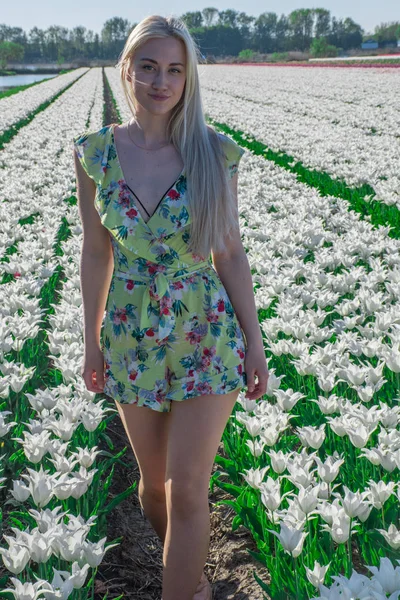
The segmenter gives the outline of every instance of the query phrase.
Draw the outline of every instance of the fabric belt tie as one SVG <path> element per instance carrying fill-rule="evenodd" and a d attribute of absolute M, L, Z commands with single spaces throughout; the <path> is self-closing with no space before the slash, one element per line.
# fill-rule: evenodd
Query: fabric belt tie
<path fill-rule="evenodd" d="M 150 318 L 151 314 L 158 314 L 158 336 L 160 340 L 164 340 L 171 334 L 175 327 L 176 321 L 174 311 L 172 305 L 171 291 L 169 285 L 170 281 L 174 281 L 188 277 L 195 273 L 213 268 L 210 261 L 204 261 L 188 266 L 184 267 L 185 272 L 173 277 L 164 272 L 160 271 L 145 275 L 140 273 L 131 274 L 120 271 L 114 271 L 113 276 L 141 284 L 147 284 L 143 296 L 139 319 L 140 330 L 154 326 Z M 152 304 L 152 300 L 157 302 L 156 308 Z M 173 273 L 180 272 L 174 269 Z"/>

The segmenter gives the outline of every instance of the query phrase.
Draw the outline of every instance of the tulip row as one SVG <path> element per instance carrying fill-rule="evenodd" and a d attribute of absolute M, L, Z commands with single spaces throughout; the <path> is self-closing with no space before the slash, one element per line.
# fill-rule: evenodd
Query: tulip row
<path fill-rule="evenodd" d="M 400 81 L 396 73 L 377 70 L 307 69 L 292 68 L 235 66 L 234 77 L 227 66 L 208 65 L 201 67 L 200 72 L 204 104 L 213 119 L 229 124 L 234 123 L 237 128 L 244 131 L 276 152 L 287 153 L 293 157 L 293 164 L 298 161 L 311 170 L 330 173 L 331 177 L 345 182 L 351 186 L 367 186 L 372 190 L 364 193 L 366 200 L 375 196 L 375 200 L 400 208 L 400 176 L 398 166 L 400 159 L 400 147 L 398 143 L 399 120 L 397 100 L 400 90 Z"/>
<path fill-rule="evenodd" d="M 19 128 L 25 126 L 35 117 L 37 112 L 52 101 L 60 94 L 87 72 L 87 68 L 80 68 L 59 76 L 46 80 L 10 96 L 6 96 L 0 100 L 0 142 L 7 140 L 14 135 Z"/>
<path fill-rule="evenodd" d="M 19 578 L 11 577 L 12 586 L 2 590 L 0 594 L 13 594 L 14 598 L 58 597 L 87 598 L 98 566 L 111 545 L 104 549 L 105 537 L 101 538 L 108 512 L 133 490 L 134 485 L 106 506 L 106 498 L 111 479 L 107 472 L 119 458 L 97 450 L 96 442 L 103 438 L 106 413 L 113 410 L 93 401 L 94 394 L 87 391 L 79 374 L 83 348 L 81 296 L 79 289 L 79 255 L 82 231 L 75 197 L 66 198 L 66 191 L 73 188 L 72 137 L 86 128 L 100 128 L 103 114 L 102 79 L 100 69 L 93 69 L 28 125 L 23 128 L 3 152 L 7 175 L 7 211 L 3 213 L 5 230 L 15 231 L 4 254 L 2 295 L 4 340 L 0 365 L 3 399 L 0 417 L 4 472 L 0 493 L 9 497 L 2 505 L 16 507 L 3 521 L 16 534 L 4 536 L 9 546 L 0 548 L 4 566 Z M 31 187 L 32 200 L 26 208 L 19 197 L 11 192 L 17 188 L 19 166 L 28 154 L 30 138 L 44 151 L 33 164 L 27 188 Z M 16 349 L 21 366 L 8 359 L 12 348 Z M 58 284 L 65 279 L 63 288 L 56 291 L 52 275 L 56 272 Z M 36 311 L 49 330 L 41 328 L 38 334 Z M 95 569 L 87 588 L 83 589 L 89 568 Z M 93 467 L 96 456 L 106 454 L 109 458 Z M 27 348 L 26 339 L 34 335 L 35 344 Z M 22 216 L 31 224 L 16 227 Z M 39 310 L 32 296 L 39 296 L 41 301 Z M 32 331 L 24 330 L 25 318 Z M 28 461 L 41 468 L 28 468 Z M 6 423 L 9 414 L 14 422 Z M 31 421 L 32 409 L 37 413 Z M 29 432 L 25 425 L 29 418 Z M 71 562 L 71 573 L 66 569 Z"/>
<path fill-rule="evenodd" d="M 398 524 L 398 476 L 390 475 L 400 467 L 398 438 L 399 408 L 393 404 L 399 388 L 398 332 L 400 264 L 399 241 L 388 238 L 385 228 L 375 228 L 348 209 L 346 202 L 328 196 L 322 197 L 273 164 L 245 153 L 239 171 L 239 198 L 243 239 L 256 287 L 255 294 L 271 372 L 267 395 L 276 399 L 276 404 L 239 402 L 243 410 L 236 412 L 236 422 L 224 439 L 231 450 L 227 472 L 236 471 L 235 484 L 240 483 L 239 472 L 255 492 L 250 493 L 240 485 L 236 490 L 237 525 L 243 522 L 252 530 L 261 552 L 259 557 L 274 573 L 276 589 L 289 589 L 298 598 L 297 578 L 288 586 L 287 563 L 275 545 L 275 559 L 270 556 L 271 537 L 267 535 L 267 523 L 281 526 L 281 532 L 273 531 L 295 562 L 301 553 L 306 556 L 294 572 L 304 579 L 312 559 L 332 557 L 332 573 L 338 572 L 345 566 L 351 569 L 356 548 L 365 562 L 377 564 L 382 554 L 394 555 L 400 544 L 400 534 L 390 519 Z M 292 496 L 287 509 L 277 510 L 286 495 Z M 271 466 L 276 475 L 263 482 L 263 475 Z M 248 514 L 250 504 L 258 513 L 258 518 Z M 380 532 L 387 542 L 377 541 L 375 531 Z M 358 401 L 375 404 L 369 411 Z M 296 405 L 296 414 L 289 413 Z M 265 447 L 275 448 L 266 453 Z"/>
<path fill-rule="evenodd" d="M 208 121 L 215 127 L 222 130 L 226 134 L 232 137 L 235 141 L 249 149 L 253 153 L 273 162 L 286 170 L 295 174 L 298 180 L 317 190 L 322 196 L 329 195 L 345 200 L 350 208 L 364 217 L 368 217 L 372 224 L 391 228 L 387 231 L 389 236 L 400 240 L 400 212 L 396 206 L 390 206 L 371 198 L 374 193 L 371 187 L 364 185 L 359 188 L 350 187 L 344 182 L 335 181 L 327 172 L 320 172 L 316 173 L 314 169 L 308 169 L 299 162 L 295 162 L 292 157 L 280 152 L 275 152 L 268 148 L 258 140 L 253 139 L 246 133 L 216 121 L 208 116 Z M 369 196 L 367 192 L 373 192 Z"/>

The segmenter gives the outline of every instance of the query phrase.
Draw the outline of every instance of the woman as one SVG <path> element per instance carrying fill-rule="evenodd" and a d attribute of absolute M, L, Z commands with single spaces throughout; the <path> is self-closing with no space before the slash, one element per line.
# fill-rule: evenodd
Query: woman
<path fill-rule="evenodd" d="M 118 64 L 124 92 L 133 117 L 120 127 L 114 124 L 93 132 L 85 132 L 74 139 L 79 209 L 84 231 L 81 264 L 85 348 L 82 374 L 88 391 L 105 393 L 114 399 L 140 468 L 139 500 L 144 511 L 164 545 L 163 570 L 163 600 L 211 599 L 211 586 L 202 572 L 208 552 L 210 528 L 208 498 L 209 480 L 220 440 L 241 388 L 247 384 L 246 398 L 255 400 L 266 393 L 268 373 L 254 299 L 251 272 L 240 238 L 237 198 L 237 167 L 243 151 L 235 142 L 206 124 L 203 113 L 197 69 L 199 50 L 182 21 L 154 15 L 144 19 L 130 33 Z M 104 308 L 107 312 L 101 336 Z"/>

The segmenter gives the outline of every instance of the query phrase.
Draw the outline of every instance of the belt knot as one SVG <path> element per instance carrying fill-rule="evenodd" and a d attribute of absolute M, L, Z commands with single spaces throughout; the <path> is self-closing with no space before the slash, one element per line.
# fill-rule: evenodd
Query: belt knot
<path fill-rule="evenodd" d="M 165 339 L 171 334 L 175 327 L 176 321 L 172 303 L 171 292 L 169 282 L 191 276 L 194 273 L 200 272 L 213 267 L 210 261 L 205 260 L 201 262 L 185 267 L 180 274 L 175 268 L 174 276 L 170 276 L 164 271 L 156 270 L 151 273 L 131 274 L 118 271 L 114 271 L 114 276 L 140 283 L 147 283 L 143 296 L 139 318 L 140 320 L 139 325 L 140 329 L 150 328 L 153 326 L 151 318 L 151 314 L 158 314 L 158 337 L 160 341 Z M 151 300 L 155 300 L 159 307 L 155 309 Z"/>

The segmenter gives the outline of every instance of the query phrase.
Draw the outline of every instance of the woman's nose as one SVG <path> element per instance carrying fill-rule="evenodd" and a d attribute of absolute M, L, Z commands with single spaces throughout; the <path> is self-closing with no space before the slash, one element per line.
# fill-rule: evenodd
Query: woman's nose
<path fill-rule="evenodd" d="M 158 86 L 166 85 L 167 79 L 166 73 L 162 72 L 164 71 L 160 71 L 155 75 L 154 80 L 154 84 Z"/>

